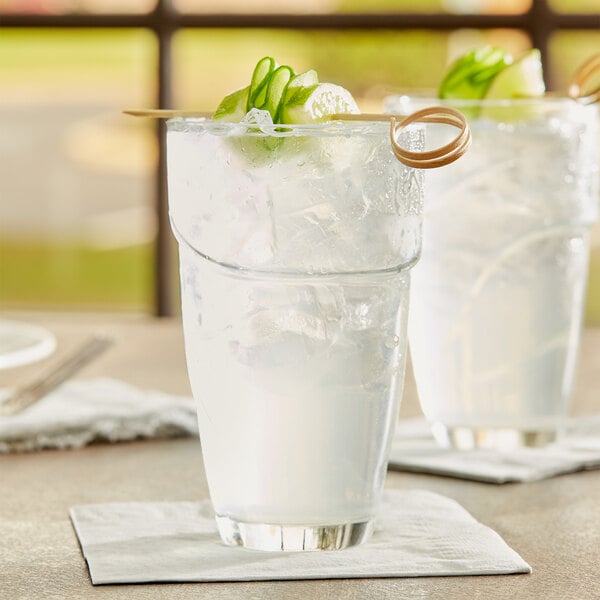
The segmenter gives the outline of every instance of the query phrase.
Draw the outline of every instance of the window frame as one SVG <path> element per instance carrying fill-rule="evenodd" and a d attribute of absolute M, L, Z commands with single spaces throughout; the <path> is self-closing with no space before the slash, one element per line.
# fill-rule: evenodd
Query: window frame
<path fill-rule="evenodd" d="M 172 108 L 173 84 L 171 68 L 172 37 L 179 30 L 221 28 L 227 29 L 254 28 L 286 29 L 389 30 L 425 29 L 436 31 L 449 31 L 467 28 L 480 29 L 507 28 L 521 30 L 529 36 L 532 46 L 540 49 L 548 89 L 553 90 L 551 58 L 548 51 L 550 37 L 556 30 L 565 29 L 580 31 L 600 29 L 600 14 L 574 14 L 556 13 L 548 6 L 548 0 L 533 0 L 529 10 L 521 14 L 498 15 L 383 12 L 336 14 L 192 14 L 176 12 L 169 0 L 158 0 L 152 12 L 135 14 L 0 14 L 0 28 L 128 28 L 149 30 L 155 35 L 158 45 L 156 108 Z M 158 163 L 154 180 L 154 203 L 158 224 L 155 252 L 155 264 L 154 315 L 159 316 L 170 316 L 178 312 L 176 292 L 173 283 L 175 279 L 175 251 L 169 225 L 166 177 L 166 145 L 164 123 L 158 120 L 155 131 L 158 141 Z"/>

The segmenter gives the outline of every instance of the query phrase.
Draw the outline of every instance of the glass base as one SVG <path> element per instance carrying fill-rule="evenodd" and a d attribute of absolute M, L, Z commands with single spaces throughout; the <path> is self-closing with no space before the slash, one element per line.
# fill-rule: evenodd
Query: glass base
<path fill-rule="evenodd" d="M 336 525 L 322 526 L 294 526 L 240 522 L 224 516 L 216 515 L 216 521 L 221 538 L 225 544 L 232 546 L 240 546 L 250 549 L 281 552 L 332 550 L 338 550 L 357 545 L 367 540 L 372 533 L 374 520 Z"/>
<path fill-rule="evenodd" d="M 432 425 L 432 431 L 436 440 L 441 446 L 464 450 L 469 450 L 477 448 L 505 451 L 523 447 L 541 447 L 554 442 L 558 439 L 558 432 L 554 430 L 526 430 L 514 428 L 479 428 L 460 426 L 448 426 L 437 422 Z"/>

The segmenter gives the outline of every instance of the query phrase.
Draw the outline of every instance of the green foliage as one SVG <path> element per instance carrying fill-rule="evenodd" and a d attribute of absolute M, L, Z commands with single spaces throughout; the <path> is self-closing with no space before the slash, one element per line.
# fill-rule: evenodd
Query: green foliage
<path fill-rule="evenodd" d="M 414 30 L 408 31 L 333 31 L 268 30 L 258 29 L 183 30 L 174 36 L 173 69 L 175 83 L 174 106 L 213 110 L 224 95 L 247 84 L 248 71 L 262 55 L 276 56 L 284 64 L 292 64 L 299 71 L 315 68 L 321 80 L 334 82 L 348 89 L 360 101 L 366 98 L 379 102 L 385 94 L 418 88 L 436 89 L 445 73 L 450 33 Z M 117 104 L 122 101 L 124 90 L 136 91 L 142 84 L 147 86 L 145 103 L 154 91 L 157 42 L 150 32 L 139 29 L 16 29 L 4 29 L 0 38 L 0 78 L 5 92 L 24 83 L 33 96 L 56 102 L 48 90 L 60 90 L 76 105 L 86 93 L 104 91 L 110 85 Z M 76 244 L 45 243 L 24 239 L 7 240 L 7 231 L 0 231 L 0 308 L 77 306 L 85 308 L 108 308 L 152 311 L 154 278 L 153 268 L 154 254 L 152 246 L 146 245 L 102 252 Z M 557 31 L 550 40 L 554 88 L 564 91 L 574 69 L 600 47 L 600 32 L 590 31 Z M 339 12 L 381 11 L 443 11 L 441 0 L 380 0 L 370 5 L 357 0 L 339 0 Z M 600 249 L 592 253 L 587 308 L 587 321 L 600 325 Z M 553 5 L 597 12 L 597 0 L 552 0 Z M 493 31 L 479 38 L 479 42 L 492 41 L 485 37 L 499 34 Z"/>
<path fill-rule="evenodd" d="M 65 244 L 1 240 L 0 245 L 0 308 L 62 307 L 66 306 L 93 309 L 110 309 L 152 312 L 154 277 L 152 268 L 153 260 L 153 249 L 151 245 L 144 245 L 101 251 L 78 245 Z"/>

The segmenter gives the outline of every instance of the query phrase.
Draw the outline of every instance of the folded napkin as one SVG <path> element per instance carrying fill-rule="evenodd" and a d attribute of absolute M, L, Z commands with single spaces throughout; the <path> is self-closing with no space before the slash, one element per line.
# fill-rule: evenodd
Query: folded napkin
<path fill-rule="evenodd" d="M 600 414 L 569 419 L 565 434 L 558 442 L 542 447 L 517 449 L 503 452 L 485 449 L 477 449 L 465 451 L 441 448 L 437 445 L 425 420 L 421 419 L 400 420 L 392 446 L 389 467 L 396 470 L 429 473 L 493 483 L 520 482 L 534 481 L 565 473 L 600 468 Z"/>
<path fill-rule="evenodd" d="M 196 408 L 191 398 L 170 395 L 156 391 L 143 390 L 115 379 L 104 378 L 82 381 L 71 381 L 64 384 L 46 397 L 22 412 L 11 416 L 0 416 L 0 453 L 37 450 L 45 448 L 78 448 L 97 440 L 112 442 L 140 438 L 169 437 L 197 434 Z"/>
<path fill-rule="evenodd" d="M 253 581 L 275 580 L 506 574 L 531 572 L 531 567 L 492 530 L 477 521 L 455 501 L 427 490 L 386 491 L 373 536 L 363 545 L 338 551 L 276 553 L 226 547 L 219 539 L 210 502 L 124 503 L 73 506 L 70 514 L 94 584 L 166 582 Z"/>

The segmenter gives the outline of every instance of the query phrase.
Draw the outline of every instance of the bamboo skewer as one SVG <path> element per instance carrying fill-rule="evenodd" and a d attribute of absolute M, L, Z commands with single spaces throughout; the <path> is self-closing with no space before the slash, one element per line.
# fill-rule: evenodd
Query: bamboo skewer
<path fill-rule="evenodd" d="M 167 119 L 179 117 L 188 118 L 210 118 L 213 113 L 204 111 L 190 110 L 164 109 L 149 109 L 144 108 L 140 109 L 126 109 L 121 112 L 130 116 L 143 117 L 157 119 Z"/>
<path fill-rule="evenodd" d="M 433 106 L 415 112 L 410 115 L 394 115 L 365 113 L 357 114 L 333 114 L 328 119 L 337 121 L 390 122 L 390 140 L 393 152 L 398 160 L 409 167 L 426 169 L 439 167 L 452 163 L 466 152 L 471 142 L 471 134 L 466 119 L 460 111 L 449 107 Z M 401 146 L 398 142 L 398 133 L 404 128 L 413 123 L 417 122 L 446 124 L 459 128 L 459 133 L 451 142 L 433 150 L 418 152 L 409 151 Z M 124 113 L 132 116 L 163 119 L 167 119 L 179 117 L 188 118 L 211 118 L 211 113 L 200 111 L 161 109 L 126 109 Z"/>

